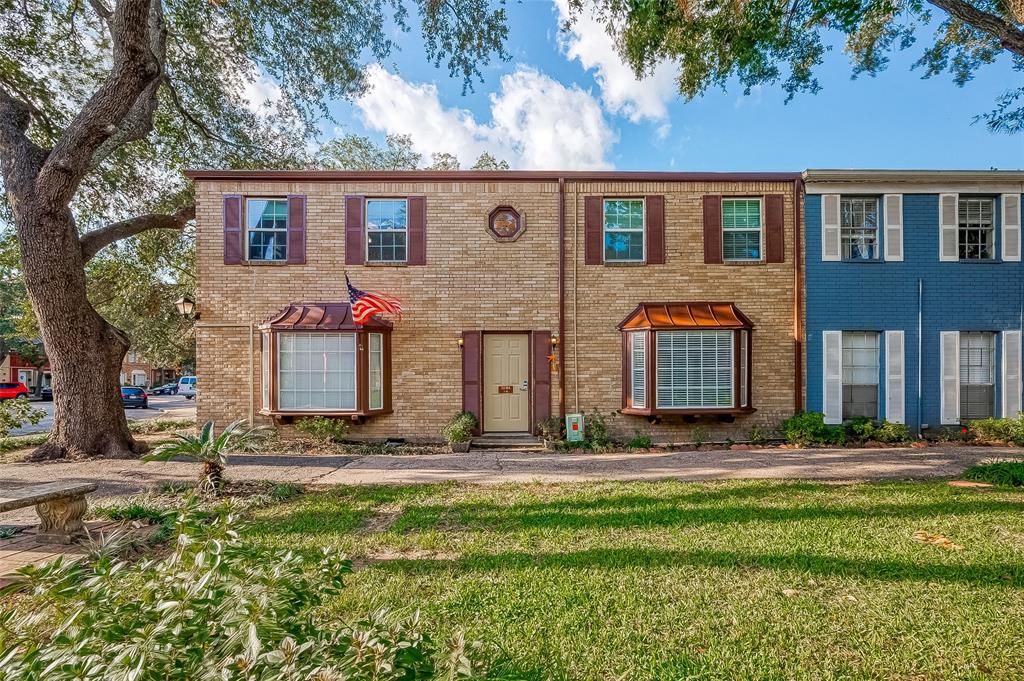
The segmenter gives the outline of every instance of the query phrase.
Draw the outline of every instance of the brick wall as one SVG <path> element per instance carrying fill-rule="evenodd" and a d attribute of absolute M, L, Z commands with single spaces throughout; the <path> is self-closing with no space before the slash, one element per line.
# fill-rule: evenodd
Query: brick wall
<path fill-rule="evenodd" d="M 254 351 L 249 355 L 250 330 L 292 301 L 346 301 L 345 272 L 357 287 L 390 293 L 401 299 L 407 311 L 392 333 L 393 413 L 354 427 L 355 436 L 436 439 L 443 422 L 461 407 L 461 356 L 457 341 L 463 330 L 508 331 L 558 331 L 558 185 L 554 182 L 318 182 L 204 181 L 197 181 L 199 304 L 202 318 L 197 328 L 198 417 L 222 424 L 260 409 L 259 336 L 253 335 Z M 759 411 L 732 424 L 702 423 L 714 436 L 740 438 L 753 423 L 773 424 L 790 413 L 793 405 L 793 185 L 789 183 L 566 183 L 566 333 L 557 351 L 565 354 L 566 408 L 613 412 L 620 407 L 620 338 L 616 326 L 639 301 L 732 301 L 754 321 L 753 404 Z M 222 196 L 228 192 L 257 196 L 307 195 L 307 264 L 223 265 Z M 646 267 L 584 265 L 583 195 L 630 196 L 662 193 L 666 198 L 666 264 Z M 701 197 L 706 193 L 733 195 L 784 194 L 786 262 L 768 265 L 704 265 Z M 344 265 L 344 196 L 353 194 L 371 196 L 427 196 L 427 266 Z M 512 205 L 523 215 L 527 229 L 517 241 L 498 244 L 485 231 L 488 213 L 498 205 Z M 692 427 L 675 418 L 653 427 L 644 418 L 613 416 L 614 431 L 630 435 L 636 428 L 663 440 L 686 440 Z M 552 413 L 558 413 L 559 376 L 552 377 Z"/>

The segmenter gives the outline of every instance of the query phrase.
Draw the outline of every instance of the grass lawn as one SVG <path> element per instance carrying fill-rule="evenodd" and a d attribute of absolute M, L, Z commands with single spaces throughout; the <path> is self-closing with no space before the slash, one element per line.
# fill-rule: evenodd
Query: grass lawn
<path fill-rule="evenodd" d="M 263 542 L 301 549 L 332 545 L 344 548 L 357 563 L 344 598 L 330 605 L 333 614 L 346 619 L 383 605 L 404 612 L 419 607 L 432 635 L 444 640 L 456 630 L 494 646 L 497 673 L 527 679 L 840 679 L 844 678 L 967 679 L 1024 677 L 1024 492 L 957 489 L 940 482 L 837 485 L 776 482 L 683 483 L 679 482 L 542 485 L 369 487 L 336 489 L 261 511 L 249 532 Z M 953 548 L 914 539 L 918 530 L 951 539 Z"/>

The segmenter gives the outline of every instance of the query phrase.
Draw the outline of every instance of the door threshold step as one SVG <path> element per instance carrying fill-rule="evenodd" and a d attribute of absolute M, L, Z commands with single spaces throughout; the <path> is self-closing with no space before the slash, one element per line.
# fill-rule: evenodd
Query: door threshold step
<path fill-rule="evenodd" d="M 471 442 L 471 449 L 497 449 L 517 451 L 541 451 L 545 448 L 543 441 L 539 438 L 526 433 L 500 433 L 496 434 L 488 434 L 474 438 Z"/>

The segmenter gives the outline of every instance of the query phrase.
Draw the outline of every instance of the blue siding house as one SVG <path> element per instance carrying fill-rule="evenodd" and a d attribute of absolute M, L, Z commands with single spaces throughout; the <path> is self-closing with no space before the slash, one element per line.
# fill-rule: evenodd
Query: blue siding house
<path fill-rule="evenodd" d="M 1024 313 L 1024 271 L 1021 260 L 1021 213 L 1024 173 L 1011 171 L 892 171 L 810 170 L 805 172 L 806 410 L 824 413 L 829 424 L 864 416 L 908 424 L 913 432 L 927 434 L 977 418 L 1015 416 L 1021 409 L 1021 332 Z"/>

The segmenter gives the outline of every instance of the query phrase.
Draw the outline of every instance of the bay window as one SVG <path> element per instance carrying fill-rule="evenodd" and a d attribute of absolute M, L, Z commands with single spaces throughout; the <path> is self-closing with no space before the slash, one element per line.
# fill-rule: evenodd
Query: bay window
<path fill-rule="evenodd" d="M 262 340 L 262 413 L 277 416 L 298 415 L 350 415 L 354 417 L 390 412 L 390 324 L 375 317 L 360 325 L 354 324 L 348 304 L 294 304 L 261 326 Z"/>
<path fill-rule="evenodd" d="M 640 305 L 619 327 L 624 334 L 623 412 L 651 416 L 661 414 L 697 415 L 706 413 L 726 415 L 751 412 L 750 381 L 751 322 L 731 303 L 669 303 Z"/>

